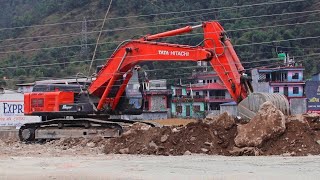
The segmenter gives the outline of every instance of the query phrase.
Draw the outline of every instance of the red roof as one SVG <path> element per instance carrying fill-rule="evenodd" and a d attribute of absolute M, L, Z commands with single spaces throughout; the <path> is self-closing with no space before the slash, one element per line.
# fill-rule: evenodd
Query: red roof
<path fill-rule="evenodd" d="M 197 75 L 193 78 L 201 79 L 202 78 L 207 78 L 216 77 L 219 75 L 215 74 L 207 74 L 205 75 Z"/>
<path fill-rule="evenodd" d="M 226 90 L 226 87 L 225 86 L 218 83 L 208 83 L 210 84 L 197 85 L 193 84 L 195 85 L 191 85 L 191 89 L 189 86 L 187 89 L 187 90 L 191 90 L 192 89 L 193 91 L 204 90 Z"/>

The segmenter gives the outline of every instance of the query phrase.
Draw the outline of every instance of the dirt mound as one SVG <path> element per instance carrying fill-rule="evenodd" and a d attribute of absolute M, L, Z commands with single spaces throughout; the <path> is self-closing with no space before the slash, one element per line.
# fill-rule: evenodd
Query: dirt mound
<path fill-rule="evenodd" d="M 172 127 L 152 128 L 147 131 L 135 130 L 119 138 L 111 139 L 105 145 L 105 153 L 117 153 L 140 154 L 172 155 L 182 155 L 187 152 L 194 153 L 216 154 L 227 155 L 229 154 L 228 150 L 232 148 L 234 143 L 233 140 L 236 132 L 236 128 L 232 128 L 227 131 L 223 128 L 201 122 L 196 122 L 194 123 L 190 123 L 186 126 L 182 127 Z"/>
<path fill-rule="evenodd" d="M 309 122 L 304 119 L 287 121 L 283 134 L 268 135 L 269 139 L 265 139 L 258 147 L 252 147 L 248 146 L 240 148 L 235 146 L 235 138 L 237 134 L 237 128 L 232 122 L 234 121 L 227 115 L 222 115 L 210 121 L 189 123 L 185 126 L 155 128 L 151 127 L 146 130 L 143 128 L 132 128 L 119 138 L 109 139 L 104 143 L 105 147 L 104 152 L 108 154 L 111 153 L 121 154 L 176 155 L 189 155 L 193 153 L 199 153 L 221 155 L 232 155 L 236 156 L 245 155 L 297 155 L 320 154 L 320 132 L 315 130 L 313 127 L 317 127 L 320 123 L 313 120 Z M 270 129 L 274 131 L 279 129 L 270 125 L 266 132 L 270 134 Z M 265 120 L 270 120 L 270 114 L 265 116 L 261 115 L 259 117 L 265 117 Z M 285 122 L 280 115 L 279 117 L 281 121 L 280 125 Z M 257 126 L 253 128 L 262 128 L 263 126 Z M 311 127 L 309 124 L 313 123 Z M 265 125 L 266 122 L 261 124 Z"/>
<path fill-rule="evenodd" d="M 235 124 L 235 119 L 230 116 L 229 116 L 227 112 L 225 112 L 223 113 L 216 118 L 214 118 L 210 121 L 208 121 L 208 124 L 212 124 L 216 126 L 217 127 L 221 127 L 225 129 L 229 129 L 233 127 Z"/>
<path fill-rule="evenodd" d="M 98 137 L 88 139 L 82 138 L 69 138 L 52 141 L 47 142 L 43 144 L 27 144 L 16 142 L 10 142 L 0 141 L 0 152 L 7 154 L 8 149 L 12 149 L 16 152 L 25 151 L 34 151 L 44 155 L 53 154 L 60 156 L 62 154 L 84 154 L 97 153 L 134 154 L 157 155 L 190 155 L 195 153 L 199 153 L 215 155 L 240 156 L 275 155 L 294 156 L 313 155 L 320 154 L 320 132 L 318 128 L 320 124 L 319 118 L 311 117 L 306 115 L 293 117 L 286 121 L 286 128 L 284 134 L 277 136 L 272 136 L 257 147 L 235 147 L 235 137 L 238 135 L 237 128 L 241 124 L 235 124 L 232 118 L 225 114 L 210 121 L 199 121 L 190 123 L 185 126 L 174 126 L 152 127 L 148 125 L 137 123 L 130 127 L 118 138 L 105 139 Z M 261 126 L 255 126 L 256 129 Z"/>
<path fill-rule="evenodd" d="M 312 154 L 313 155 L 320 155 L 320 142 L 316 142 L 320 139 L 320 131 L 316 131 L 312 129 L 307 121 L 303 123 L 299 121 L 292 121 L 286 124 L 287 128 L 283 135 L 277 138 L 272 139 L 265 143 L 261 149 L 264 153 L 264 155 L 289 155 L 296 156 L 294 155 L 300 156 Z"/>

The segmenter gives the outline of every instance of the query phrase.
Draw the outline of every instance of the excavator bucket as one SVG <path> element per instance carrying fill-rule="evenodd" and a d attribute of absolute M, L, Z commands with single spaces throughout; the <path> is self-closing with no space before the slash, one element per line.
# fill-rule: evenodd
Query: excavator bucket
<path fill-rule="evenodd" d="M 289 103 L 287 99 L 284 95 L 276 93 L 262 93 L 254 92 L 256 93 L 252 93 L 246 98 L 238 104 L 238 112 L 240 117 L 245 120 L 249 120 L 253 118 L 253 117 L 258 111 L 260 107 L 264 102 L 269 101 L 273 103 L 278 109 L 284 113 L 284 115 L 290 115 Z"/>

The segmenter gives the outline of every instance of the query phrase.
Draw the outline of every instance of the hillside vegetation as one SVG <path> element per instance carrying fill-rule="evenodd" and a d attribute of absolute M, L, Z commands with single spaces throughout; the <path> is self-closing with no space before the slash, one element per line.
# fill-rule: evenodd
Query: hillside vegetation
<path fill-rule="evenodd" d="M 259 0 L 246 1 L 242 0 L 200 0 L 196 1 L 188 0 L 114 0 L 110 9 L 94 62 L 94 66 L 105 63 L 105 58 L 109 57 L 119 43 L 127 39 L 140 37 L 146 34 L 150 34 L 185 26 L 198 24 L 202 21 L 213 20 L 219 20 L 228 33 L 245 68 L 251 68 L 263 66 L 278 66 L 281 62 L 272 60 L 257 62 L 258 61 L 277 57 L 277 52 L 282 51 L 288 52 L 291 56 L 295 56 L 295 60 L 305 66 L 307 77 L 320 70 L 320 66 L 318 62 L 320 49 L 319 43 L 320 29 L 319 17 L 320 11 L 320 3 L 316 0 L 269 1 Z M 0 78 L 6 77 L 1 83 L 10 87 L 17 83 L 29 82 L 42 79 L 70 77 L 80 72 L 87 74 L 98 34 L 105 14 L 111 0 L 8 0 L 0 2 L 0 57 L 1 61 L 0 70 Z M 185 81 L 192 72 L 192 68 L 180 68 L 178 67 L 194 66 L 196 63 L 167 63 L 150 62 L 141 65 L 149 71 L 149 77 L 154 78 L 169 79 L 171 84 L 181 79 Z M 196 45 L 202 41 L 202 35 L 197 33 L 187 36 L 175 37 L 166 39 L 167 42 Z M 171 68 L 175 68 L 174 73 Z"/>

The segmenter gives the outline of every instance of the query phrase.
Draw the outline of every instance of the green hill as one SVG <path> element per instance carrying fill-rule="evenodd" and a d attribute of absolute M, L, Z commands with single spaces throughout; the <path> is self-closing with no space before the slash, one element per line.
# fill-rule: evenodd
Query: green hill
<path fill-rule="evenodd" d="M 253 0 L 249 2 L 240 0 L 177 0 L 173 1 L 165 0 L 114 0 L 111 7 L 100 41 L 94 65 L 103 64 L 105 58 L 109 57 L 117 45 L 124 40 L 189 25 L 198 24 L 202 21 L 213 20 L 219 20 L 227 31 L 242 62 L 254 62 L 256 63 L 244 63 L 245 68 L 250 68 L 262 66 L 277 66 L 280 62 L 274 61 L 255 62 L 263 59 L 277 58 L 277 51 L 284 51 L 295 57 L 295 61 L 305 64 L 307 76 L 320 70 L 319 59 L 319 49 L 320 23 L 318 22 L 320 10 L 320 3 L 316 0 L 269 1 Z M 7 86 L 12 87 L 13 84 L 43 79 L 69 77 L 81 72 L 87 74 L 93 51 L 102 21 L 111 0 L 9 0 L 0 2 L 0 43 L 0 77 L 5 77 Z M 195 63 L 163 63 L 151 62 L 142 64 L 145 69 L 162 69 L 148 72 L 151 78 L 165 78 L 174 81 L 180 79 L 186 80 L 187 76 L 192 72 L 192 68 L 177 68 L 183 66 L 193 66 Z M 165 41 L 176 43 L 196 45 L 202 41 L 201 34 L 192 34 L 194 35 L 169 38 Z M 174 73 L 169 68 L 176 68 Z"/>

